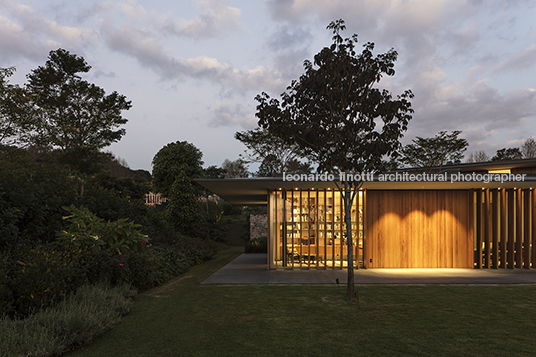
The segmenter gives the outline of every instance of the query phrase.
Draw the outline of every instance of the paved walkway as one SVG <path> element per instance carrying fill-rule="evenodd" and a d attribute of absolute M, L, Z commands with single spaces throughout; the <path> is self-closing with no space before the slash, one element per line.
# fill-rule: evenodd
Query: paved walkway
<path fill-rule="evenodd" d="M 363 269 L 355 270 L 355 283 L 360 284 L 521 284 L 536 284 L 536 269 L 470 269 L 448 268 L 446 269 Z M 314 269 L 308 270 L 267 270 L 267 254 L 243 254 L 203 281 L 202 284 L 335 284 L 338 277 L 340 284 L 345 284 L 347 277 L 347 270 L 318 270 Z"/>

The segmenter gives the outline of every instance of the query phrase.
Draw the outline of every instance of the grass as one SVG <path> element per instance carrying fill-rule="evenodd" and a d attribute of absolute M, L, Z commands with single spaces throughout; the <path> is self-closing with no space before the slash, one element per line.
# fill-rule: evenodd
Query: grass
<path fill-rule="evenodd" d="M 411 286 L 403 285 L 375 285 L 359 286 L 360 306 L 344 301 L 345 289 L 330 285 L 200 285 L 201 281 L 240 253 L 240 248 L 233 248 L 219 253 L 214 260 L 192 268 L 189 273 L 163 286 L 139 295 L 131 312 L 120 324 L 90 345 L 74 352 L 72 356 L 330 356 L 532 356 L 536 350 L 536 285 L 498 285 L 494 286 L 444 285 Z"/>

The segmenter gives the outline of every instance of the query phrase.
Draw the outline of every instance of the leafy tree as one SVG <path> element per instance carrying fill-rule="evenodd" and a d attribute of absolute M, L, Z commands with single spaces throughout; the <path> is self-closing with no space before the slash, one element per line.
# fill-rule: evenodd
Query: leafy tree
<path fill-rule="evenodd" d="M 531 137 L 530 137 L 522 144 L 521 149 L 522 157 L 526 159 L 531 158 L 535 158 L 536 156 L 536 141 Z"/>
<path fill-rule="evenodd" d="M 122 117 L 122 111 L 127 110 L 131 107 L 131 102 L 115 91 L 106 96 L 105 90 L 81 78 L 78 74 L 88 72 L 91 68 L 84 59 L 63 49 L 51 51 L 45 66 L 40 66 L 29 74 L 26 87 L 32 106 L 37 110 L 40 121 L 38 144 L 60 149 L 64 155 L 64 160 L 71 167 L 83 172 L 93 161 L 84 162 L 85 158 L 91 157 L 95 159 L 97 151 L 120 140 L 125 133 L 125 128 L 118 128 L 128 121 Z"/>
<path fill-rule="evenodd" d="M 303 153 L 300 148 L 296 143 L 289 143 L 272 134 L 267 129 L 257 128 L 256 129 L 235 133 L 235 138 L 241 142 L 246 146 L 246 163 L 254 162 L 261 163 L 259 170 L 256 175 L 262 177 L 271 177 L 281 175 L 287 170 L 289 163 L 296 166 L 296 162 L 300 162 L 300 159 L 303 158 Z"/>
<path fill-rule="evenodd" d="M 173 222 L 179 231 L 187 235 L 196 236 L 203 233 L 201 227 L 203 223 L 204 217 L 202 210 L 195 197 L 200 191 L 192 180 L 203 176 L 202 164 L 203 164 L 201 151 L 192 144 L 185 141 L 181 142 L 177 141 L 166 145 L 156 154 L 152 161 L 153 171 L 153 186 L 156 191 L 167 197 L 170 201 L 166 208 L 169 220 Z"/>
<path fill-rule="evenodd" d="M 204 169 L 204 173 L 203 177 L 205 178 L 214 179 L 223 179 L 225 178 L 226 170 L 215 165 L 212 165 Z"/>
<path fill-rule="evenodd" d="M 468 163 L 484 162 L 489 161 L 489 156 L 483 151 L 477 151 L 470 154 L 466 161 Z"/>
<path fill-rule="evenodd" d="M 427 168 L 431 170 L 440 170 L 446 164 L 459 164 L 463 158 L 463 154 L 467 148 L 468 144 L 467 140 L 462 138 L 457 138 L 462 131 L 452 131 L 450 134 L 445 131 L 441 131 L 432 138 L 427 138 L 417 137 L 411 141 L 414 143 L 406 145 L 402 150 L 402 155 L 399 160 L 403 163 L 411 167 L 418 167 Z"/>
<path fill-rule="evenodd" d="M 35 123 L 32 119 L 30 108 L 23 88 L 9 83 L 8 78 L 13 75 L 15 71 L 14 67 L 8 68 L 0 68 L 0 145 L 4 145 L 9 146 L 13 145 L 22 146 L 29 144 L 31 140 L 31 135 L 34 131 Z"/>
<path fill-rule="evenodd" d="M 519 148 L 502 148 L 504 149 L 497 150 L 496 155 L 492 157 L 491 161 L 501 161 L 518 160 L 523 158 L 522 154 Z"/>
<path fill-rule="evenodd" d="M 382 158 L 395 156 L 401 146 L 400 140 L 412 116 L 411 103 L 407 100 L 414 96 L 409 90 L 394 98 L 388 91 L 379 89 L 376 85 L 384 75 L 391 76 L 395 73 L 393 68 L 398 54 L 393 49 L 383 54 L 373 55 L 374 43 L 366 43 L 361 53 L 356 54 L 357 35 L 343 39 L 339 33 L 346 28 L 342 19 L 330 23 L 328 27 L 333 33 L 333 45 L 322 49 L 314 58 L 314 62 L 306 60 L 304 64 L 305 72 L 298 80 L 294 80 L 282 95 L 281 102 L 263 93 L 254 98 L 259 102 L 256 115 L 259 119 L 259 125 L 288 144 L 294 143 L 317 164 L 319 172 L 327 172 L 335 174 L 340 171 L 347 173 L 357 173 L 382 169 Z M 354 180 L 350 180 L 346 174 L 342 186 L 338 186 L 344 200 L 346 235 L 348 242 L 348 262 L 347 299 L 354 300 L 357 295 L 354 290 L 353 243 L 351 224 L 351 209 L 353 201 L 363 181 L 353 175 Z"/>
<path fill-rule="evenodd" d="M 224 178 L 248 178 L 249 174 L 246 161 L 239 159 L 232 161 L 227 159 L 223 161 L 222 167 L 226 172 Z"/>

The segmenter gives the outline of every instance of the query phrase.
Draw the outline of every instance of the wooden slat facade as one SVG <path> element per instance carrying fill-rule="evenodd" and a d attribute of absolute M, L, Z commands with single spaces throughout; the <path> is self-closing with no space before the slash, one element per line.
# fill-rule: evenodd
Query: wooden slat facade
<path fill-rule="evenodd" d="M 367 195 L 367 203 L 365 210 L 366 243 L 365 248 L 365 267 L 372 268 L 428 268 L 473 267 L 473 226 L 471 208 L 472 197 L 470 191 L 394 191 L 368 190 Z"/>
<path fill-rule="evenodd" d="M 364 190 L 354 203 L 352 218 L 356 226 L 354 253 L 355 267 L 376 268 L 533 268 L 536 260 L 536 196 L 533 189 L 488 188 L 463 190 Z M 343 269 L 348 246 L 341 244 L 339 238 L 344 236 L 342 217 L 342 201 L 338 192 L 327 190 L 289 190 L 279 192 L 276 200 L 269 205 L 270 210 L 277 211 L 270 236 L 280 235 L 277 249 L 270 251 L 270 260 L 276 260 L 275 267 L 310 269 Z M 303 237 L 309 237 L 309 244 L 294 238 L 294 231 L 301 226 Z M 309 219 L 304 221 L 300 218 L 308 215 Z M 297 254 L 286 254 L 287 249 Z M 308 204 L 304 207 L 300 202 Z"/>

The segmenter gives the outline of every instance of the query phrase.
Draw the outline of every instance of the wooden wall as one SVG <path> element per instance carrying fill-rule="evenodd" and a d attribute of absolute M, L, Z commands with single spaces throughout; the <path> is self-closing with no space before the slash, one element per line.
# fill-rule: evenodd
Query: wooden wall
<path fill-rule="evenodd" d="M 366 190 L 364 263 L 366 268 L 472 268 L 474 263 L 473 234 L 473 216 L 474 212 L 473 195 L 471 191 L 455 191 L 451 190 L 439 191 L 412 191 Z"/>

